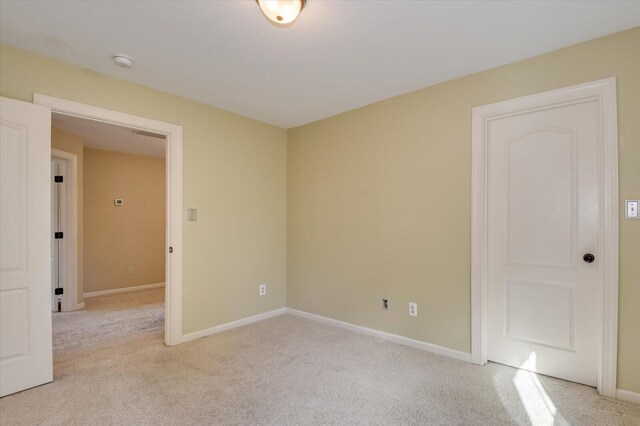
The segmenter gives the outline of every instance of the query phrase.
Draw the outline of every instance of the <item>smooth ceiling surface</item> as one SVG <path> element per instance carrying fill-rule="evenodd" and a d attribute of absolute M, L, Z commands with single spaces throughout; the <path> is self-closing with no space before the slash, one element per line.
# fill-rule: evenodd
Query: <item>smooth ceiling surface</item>
<path fill-rule="evenodd" d="M 74 134 L 82 138 L 84 147 L 160 158 L 165 158 L 165 137 L 160 138 L 133 133 L 133 129 L 127 127 L 55 113 L 52 116 L 52 126 Z"/>
<path fill-rule="evenodd" d="M 297 21 L 285 28 L 277 27 L 265 18 L 254 0 L 198 1 L 4 1 L 0 1 L 0 42 L 72 63 L 97 71 L 136 82 L 286 128 L 314 121 L 396 95 L 640 25 L 640 2 L 600 1 L 529 1 L 497 2 L 475 1 L 346 1 L 309 0 Z M 115 53 L 130 54 L 137 62 L 132 70 L 117 68 L 109 57 Z"/>

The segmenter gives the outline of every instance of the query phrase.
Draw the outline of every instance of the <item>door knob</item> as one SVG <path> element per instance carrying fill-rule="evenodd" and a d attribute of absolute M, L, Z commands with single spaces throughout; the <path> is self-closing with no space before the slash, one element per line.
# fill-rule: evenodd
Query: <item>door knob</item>
<path fill-rule="evenodd" d="M 590 253 L 586 253 L 585 255 L 584 253 L 583 259 L 586 263 L 590 263 L 594 262 L 595 258 L 595 256 L 594 255 Z"/>

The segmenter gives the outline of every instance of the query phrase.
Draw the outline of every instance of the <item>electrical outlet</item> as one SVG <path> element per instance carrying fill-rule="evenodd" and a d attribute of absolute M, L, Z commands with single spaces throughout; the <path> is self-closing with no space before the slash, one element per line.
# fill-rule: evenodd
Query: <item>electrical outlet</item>
<path fill-rule="evenodd" d="M 417 304 L 412 302 L 410 302 L 409 305 L 409 315 L 412 316 L 416 316 L 417 318 Z"/>
<path fill-rule="evenodd" d="M 266 290 L 267 292 L 266 286 L 267 288 L 266 284 L 263 284 L 259 286 L 259 295 L 262 296 L 266 295 Z"/>
<path fill-rule="evenodd" d="M 133 275 L 134 273 L 134 268 L 131 266 L 127 268 L 127 275 Z"/>
<path fill-rule="evenodd" d="M 388 300 L 389 299 L 382 299 L 382 306 L 383 310 L 388 310 L 389 305 Z"/>

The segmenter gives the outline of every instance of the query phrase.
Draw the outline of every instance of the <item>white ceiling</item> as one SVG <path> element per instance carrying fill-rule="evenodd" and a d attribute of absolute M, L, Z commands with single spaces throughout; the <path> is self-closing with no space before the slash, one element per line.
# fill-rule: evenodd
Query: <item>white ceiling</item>
<path fill-rule="evenodd" d="M 133 133 L 131 128 L 116 125 L 107 123 L 54 113 L 52 116 L 52 127 L 62 129 L 81 137 L 83 139 L 84 147 L 161 158 L 165 158 L 165 139 Z"/>
<path fill-rule="evenodd" d="M 4 1 L 0 2 L 0 38 L 1 42 L 199 101 L 286 128 L 310 122 L 393 96 L 640 25 L 640 2 L 636 1 L 391 1 L 346 1 L 309 0 L 297 21 L 285 28 L 277 27 L 266 20 L 254 0 L 206 1 Z M 115 53 L 130 54 L 136 61 L 134 68 L 127 70 L 116 67 L 109 57 Z"/>

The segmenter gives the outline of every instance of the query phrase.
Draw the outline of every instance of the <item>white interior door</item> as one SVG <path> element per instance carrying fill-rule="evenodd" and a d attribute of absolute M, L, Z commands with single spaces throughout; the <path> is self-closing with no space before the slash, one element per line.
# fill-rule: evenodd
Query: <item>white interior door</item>
<path fill-rule="evenodd" d="M 602 324 L 601 270 L 597 252 L 599 245 L 599 157 L 601 137 L 599 103 L 586 99 L 563 105 L 534 109 L 529 112 L 507 115 L 488 123 L 488 190 L 487 221 L 488 225 L 487 292 L 487 359 L 493 361 L 593 386 L 597 383 L 599 340 Z M 585 254 L 592 254 L 595 260 L 588 264 L 590 257 Z"/>
<path fill-rule="evenodd" d="M 66 261 L 65 238 L 72 237 L 66 228 L 66 195 L 65 186 L 67 181 L 66 166 L 66 161 L 52 156 L 51 165 L 51 222 L 52 226 L 51 237 L 51 247 L 52 253 L 51 260 L 52 278 L 51 287 L 52 311 L 57 312 L 62 311 L 63 295 L 55 293 L 56 289 L 70 288 L 66 285 L 69 278 L 65 276 L 65 263 Z M 64 238 L 60 239 L 56 239 L 54 235 L 57 232 L 63 232 Z M 62 176 L 63 182 L 59 183 L 54 181 L 56 176 Z M 69 310 L 69 306 L 65 306 L 65 310 Z"/>
<path fill-rule="evenodd" d="M 0 397 L 9 394 L 52 381 L 52 360 L 51 289 L 51 242 L 50 168 L 51 150 L 50 145 L 51 115 L 50 108 L 0 97 L 0 326 Z"/>
<path fill-rule="evenodd" d="M 53 313 L 57 311 L 57 298 L 54 292 L 57 287 L 59 287 L 59 240 L 56 240 L 52 234 L 51 237 L 51 305 Z M 51 215 L 52 233 L 56 232 L 59 218 L 58 211 L 59 206 L 58 199 L 57 188 L 54 179 L 58 172 L 58 160 L 51 159 Z"/>

